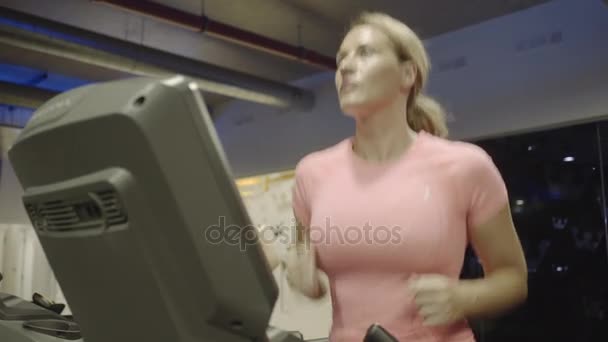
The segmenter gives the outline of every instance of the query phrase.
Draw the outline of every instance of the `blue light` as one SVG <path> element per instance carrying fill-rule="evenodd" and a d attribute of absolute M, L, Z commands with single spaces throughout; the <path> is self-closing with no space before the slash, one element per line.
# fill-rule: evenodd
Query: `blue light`
<path fill-rule="evenodd" d="M 26 23 L 11 19 L 5 18 L 0 17 L 0 23 L 5 25 L 35 33 L 46 35 L 55 38 L 75 43 L 82 45 L 90 46 L 94 46 L 96 44 L 93 41 L 70 35 L 55 31 L 50 30 L 42 27 Z"/>
<path fill-rule="evenodd" d="M 27 84 L 27 80 L 33 79 L 43 71 L 16 65 L 0 63 L 0 81 L 9 82 L 11 83 L 22 84 L 22 85 Z"/>
<path fill-rule="evenodd" d="M 0 17 L 0 25 L 5 25 L 35 33 L 45 35 L 55 39 L 73 43 L 80 45 L 103 50 L 110 53 L 116 53 L 118 49 L 111 44 L 107 44 L 100 40 L 88 39 L 81 36 L 76 36 L 65 33 L 52 30 L 42 27 L 7 18 Z M 125 53 L 137 55 L 136 48 L 132 51 L 128 51 Z"/>
<path fill-rule="evenodd" d="M 10 64 L 0 63 L 0 81 L 27 86 L 31 86 L 52 91 L 61 92 L 77 87 L 91 83 L 90 81 L 48 72 L 42 70 Z"/>
<path fill-rule="evenodd" d="M 91 83 L 90 81 L 68 76 L 48 72 L 43 70 L 5 63 L 0 63 L 0 81 L 38 88 L 58 92 L 62 92 L 77 87 Z M 98 44 L 93 41 L 54 31 L 38 26 L 11 19 L 0 17 L 0 25 L 5 25 L 24 30 L 44 35 L 78 44 L 92 47 Z"/>
<path fill-rule="evenodd" d="M 33 109 L 15 106 L 5 105 L 0 104 L 0 126 L 7 126 L 12 127 L 23 128 L 30 119 L 34 111 Z"/>

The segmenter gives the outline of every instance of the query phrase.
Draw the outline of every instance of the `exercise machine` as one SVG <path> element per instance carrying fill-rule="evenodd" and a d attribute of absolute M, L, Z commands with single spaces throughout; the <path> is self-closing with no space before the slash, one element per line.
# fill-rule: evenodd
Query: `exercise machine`
<path fill-rule="evenodd" d="M 23 204 L 73 314 L 73 319 L 65 318 L 47 307 L 12 297 L 0 297 L 13 316 L 0 317 L 0 340 L 10 342 L 52 342 L 70 340 L 90 342 L 299 342 L 298 336 L 269 326 L 269 320 L 279 292 L 253 226 L 241 200 L 225 155 L 203 98 L 195 82 L 181 75 L 167 78 L 134 78 L 83 86 L 55 96 L 36 111 L 9 151 L 9 157 L 24 191 Z M 371 336 L 384 336 L 379 328 L 370 328 Z M 383 342 L 377 338 L 367 342 Z"/>
<path fill-rule="evenodd" d="M 257 233 L 242 203 L 203 98 L 195 82 L 179 75 L 165 79 L 135 78 L 84 86 L 55 96 L 36 111 L 9 151 L 9 157 L 24 191 L 23 203 L 72 312 L 77 326 L 86 342 L 220 341 L 231 342 L 288 340 L 295 336 L 267 327 L 279 291 L 257 239 Z"/>

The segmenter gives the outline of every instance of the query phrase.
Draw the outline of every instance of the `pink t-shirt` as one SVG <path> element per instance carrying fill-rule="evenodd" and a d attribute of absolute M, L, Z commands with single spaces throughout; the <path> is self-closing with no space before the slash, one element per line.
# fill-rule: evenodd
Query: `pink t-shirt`
<path fill-rule="evenodd" d="M 352 137 L 333 146 L 307 155 L 297 164 L 293 200 L 294 214 L 309 230 L 311 244 L 318 268 L 328 275 L 332 299 L 333 319 L 330 335 L 330 342 L 361 342 L 368 327 L 373 323 L 380 323 L 401 341 L 445 341 L 453 342 L 474 341 L 474 336 L 466 321 L 448 326 L 431 328 L 423 326 L 406 283 L 412 274 L 438 273 L 458 280 L 468 240 L 468 229 L 489 219 L 508 203 L 508 195 L 503 179 L 489 156 L 481 148 L 469 143 L 451 141 L 420 132 L 411 146 L 399 159 L 384 163 L 369 162 L 357 156 L 352 150 Z"/>

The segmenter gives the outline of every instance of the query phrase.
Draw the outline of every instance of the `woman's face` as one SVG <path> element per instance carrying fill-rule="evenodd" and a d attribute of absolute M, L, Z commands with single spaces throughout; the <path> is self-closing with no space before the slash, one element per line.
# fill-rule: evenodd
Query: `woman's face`
<path fill-rule="evenodd" d="M 337 69 L 335 79 L 341 109 L 345 114 L 356 117 L 364 116 L 378 110 L 393 100 L 404 91 L 409 91 L 411 82 L 408 87 L 406 73 L 402 64 L 399 60 L 389 39 L 381 30 L 368 25 L 354 27 L 345 37 L 337 54 Z"/>

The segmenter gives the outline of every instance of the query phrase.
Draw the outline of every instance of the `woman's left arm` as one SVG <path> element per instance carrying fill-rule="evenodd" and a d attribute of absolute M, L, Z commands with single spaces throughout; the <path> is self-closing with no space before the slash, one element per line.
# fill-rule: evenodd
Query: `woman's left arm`
<path fill-rule="evenodd" d="M 470 228 L 470 241 L 482 265 L 484 272 L 484 279 L 460 280 L 454 289 L 456 295 L 459 300 L 463 314 L 468 317 L 490 316 L 503 313 L 523 303 L 527 297 L 527 267 L 525 257 L 516 231 L 513 222 L 508 203 L 504 208 L 491 218 L 483 223 Z"/>
<path fill-rule="evenodd" d="M 454 280 L 440 274 L 425 274 L 413 276 L 409 283 L 409 289 L 413 294 L 420 313 L 424 320 L 424 324 L 429 326 L 449 324 L 467 318 L 473 318 L 495 316 L 505 312 L 523 303 L 527 297 L 527 266 L 523 252 L 511 218 L 509 205 L 505 207 L 492 217 L 469 229 L 470 241 L 484 269 L 484 277 L 480 279 L 466 279 Z"/>
<path fill-rule="evenodd" d="M 466 234 L 483 267 L 485 278 L 470 280 L 454 280 L 439 274 L 425 274 L 413 277 L 409 285 L 426 325 L 434 325 L 445 324 L 467 318 L 498 315 L 522 303 L 527 297 L 527 267 L 524 253 L 512 220 L 506 186 L 497 168 L 493 163 L 490 156 L 479 148 L 474 148 L 462 158 L 463 174 L 462 181 L 457 183 L 462 194 L 461 201 L 467 205 L 466 224 Z"/>

